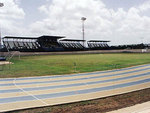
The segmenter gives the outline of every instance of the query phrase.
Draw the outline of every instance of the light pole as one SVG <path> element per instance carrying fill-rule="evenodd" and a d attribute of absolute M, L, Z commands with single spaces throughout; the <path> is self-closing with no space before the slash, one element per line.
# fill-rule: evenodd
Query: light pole
<path fill-rule="evenodd" d="M 83 39 L 83 47 L 85 47 L 84 41 L 85 39 L 85 32 L 84 27 L 84 23 L 86 19 L 87 18 L 83 17 L 81 18 L 82 22 L 82 27 Z"/>
<path fill-rule="evenodd" d="M 0 28 L 0 50 L 2 46 L 1 39 L 1 26 Z M 0 7 L 3 7 L 5 5 L 2 3 L 0 3 Z"/>
<path fill-rule="evenodd" d="M 144 40 L 143 42 L 144 38 L 145 37 L 141 37 L 141 41 L 143 45 L 144 44 Z"/>
<path fill-rule="evenodd" d="M 3 7 L 5 5 L 2 3 L 0 3 L 0 7 Z"/>

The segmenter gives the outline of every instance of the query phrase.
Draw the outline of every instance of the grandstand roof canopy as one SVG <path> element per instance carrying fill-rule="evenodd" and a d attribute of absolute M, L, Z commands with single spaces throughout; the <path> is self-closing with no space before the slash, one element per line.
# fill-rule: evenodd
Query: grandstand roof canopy
<path fill-rule="evenodd" d="M 84 42 L 86 40 L 82 40 L 72 39 L 64 39 L 59 41 L 75 41 L 80 42 Z"/>
<path fill-rule="evenodd" d="M 11 36 L 7 36 L 3 38 L 8 39 L 39 39 L 36 37 L 17 37 Z"/>
<path fill-rule="evenodd" d="M 89 41 L 87 42 L 110 42 L 110 41 L 98 40 L 91 40 Z"/>
<path fill-rule="evenodd" d="M 37 38 L 47 38 L 54 39 L 58 39 L 65 38 L 65 36 L 50 36 L 44 35 Z"/>
<path fill-rule="evenodd" d="M 33 39 L 46 38 L 55 39 L 66 38 L 63 36 L 50 36 L 42 35 L 44 36 L 36 37 L 21 37 L 7 36 L 3 38 L 10 39 Z"/>

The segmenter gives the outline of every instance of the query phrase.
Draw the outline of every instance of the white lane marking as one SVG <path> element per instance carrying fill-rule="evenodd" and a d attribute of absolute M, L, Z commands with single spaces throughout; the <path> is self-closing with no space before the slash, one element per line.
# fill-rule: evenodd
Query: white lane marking
<path fill-rule="evenodd" d="M 31 94 L 20 87 L 16 85 L 16 77 L 13 81 L 13 83 L 15 86 L 16 87 L 21 90 L 26 94 L 30 96 L 31 96 L 37 100 L 41 102 L 47 106 L 50 104 L 48 104 L 42 100 L 38 98 L 32 94 Z"/>

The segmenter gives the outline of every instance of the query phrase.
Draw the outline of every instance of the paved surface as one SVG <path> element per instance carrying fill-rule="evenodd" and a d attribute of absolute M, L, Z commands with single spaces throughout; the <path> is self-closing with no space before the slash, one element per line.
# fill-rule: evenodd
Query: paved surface
<path fill-rule="evenodd" d="M 110 112 L 107 113 L 150 113 L 150 101 L 148 102 L 144 102 L 146 103 L 139 104 L 129 107 L 117 110 Z"/>
<path fill-rule="evenodd" d="M 15 110 L 29 108 L 47 106 L 67 103 L 80 101 L 93 99 L 110 96 L 125 93 L 142 89 L 150 87 L 150 64 L 146 65 L 144 65 L 133 67 L 123 69 L 107 71 L 89 73 L 79 74 L 70 75 L 54 76 L 37 77 L 23 78 L 18 78 L 0 79 L 0 112 Z"/>
<path fill-rule="evenodd" d="M 13 64 L 11 62 L 5 61 L 0 61 L 0 65 Z"/>

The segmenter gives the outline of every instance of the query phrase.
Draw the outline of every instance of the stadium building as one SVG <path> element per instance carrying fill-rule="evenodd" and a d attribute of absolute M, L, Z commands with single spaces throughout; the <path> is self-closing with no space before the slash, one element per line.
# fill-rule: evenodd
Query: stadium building
<path fill-rule="evenodd" d="M 63 39 L 66 37 L 60 36 L 47 36 L 33 37 L 15 37 L 7 36 L 2 39 L 4 47 L 5 50 L 10 51 L 14 51 L 33 52 L 42 52 L 53 51 L 51 52 L 60 51 L 74 51 L 91 50 L 97 50 L 110 48 L 109 47 L 107 43 L 110 41 L 91 40 L 87 42 L 88 47 L 83 46 L 86 41 L 85 40 L 67 39 Z"/>

